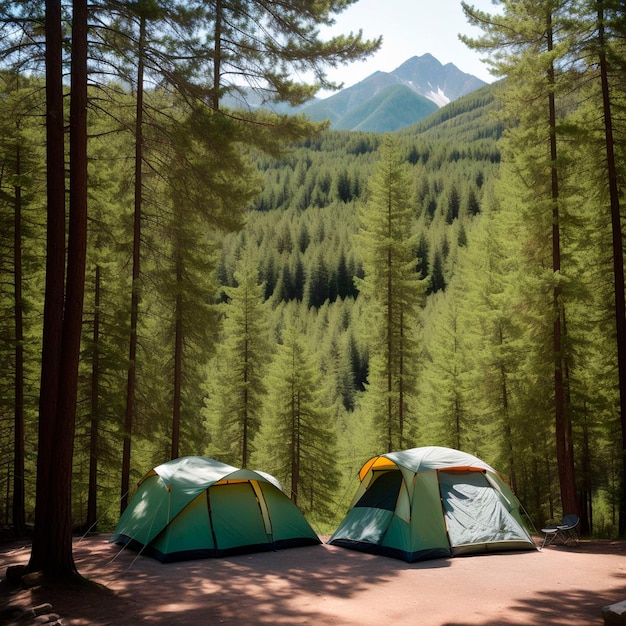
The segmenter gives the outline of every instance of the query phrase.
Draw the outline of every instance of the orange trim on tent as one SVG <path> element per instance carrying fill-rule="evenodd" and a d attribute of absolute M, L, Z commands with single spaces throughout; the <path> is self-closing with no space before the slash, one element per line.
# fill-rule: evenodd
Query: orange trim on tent
<path fill-rule="evenodd" d="M 212 484 L 211 486 L 215 486 L 222 485 L 253 482 L 259 482 L 251 478 L 238 479 L 234 479 L 224 478 Z"/>
<path fill-rule="evenodd" d="M 371 459 L 363 466 L 359 472 L 359 479 L 362 481 L 370 470 L 377 469 L 375 470 L 380 470 L 397 468 L 396 463 L 387 458 L 382 456 L 378 456 Z"/>

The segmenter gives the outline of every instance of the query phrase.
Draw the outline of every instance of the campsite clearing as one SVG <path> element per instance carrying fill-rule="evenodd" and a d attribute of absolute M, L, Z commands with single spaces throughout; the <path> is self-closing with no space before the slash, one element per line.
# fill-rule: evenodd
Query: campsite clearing
<path fill-rule="evenodd" d="M 61 592 L 44 588 L 10 593 L 4 581 L 0 584 L 1 604 L 38 605 L 48 601 L 62 618 L 63 626 L 132 626 L 142 624 L 186 626 L 199 624 L 250 625 L 309 625 L 358 626 L 381 624 L 433 626 L 472 625 L 493 626 L 506 624 L 583 626 L 602 623 L 601 607 L 626 599 L 626 542 L 582 541 L 580 547 L 552 546 L 544 550 L 440 559 L 415 563 L 343 549 L 325 544 L 277 551 L 164 564 L 109 543 L 109 534 L 75 540 L 75 560 L 80 573 L 104 586 L 101 591 Z M 0 545 L 0 575 L 3 579 L 8 565 L 27 563 L 30 547 L 14 542 Z"/>

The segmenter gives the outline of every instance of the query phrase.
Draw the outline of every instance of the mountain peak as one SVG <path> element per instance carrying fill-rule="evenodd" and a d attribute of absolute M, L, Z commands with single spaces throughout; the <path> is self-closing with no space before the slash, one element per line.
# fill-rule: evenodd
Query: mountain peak
<path fill-rule="evenodd" d="M 411 67 L 420 66 L 420 67 L 431 66 L 435 67 L 442 68 L 443 66 L 439 60 L 429 53 L 427 53 L 421 56 L 416 55 L 403 62 L 394 72 Z"/>
<path fill-rule="evenodd" d="M 463 72 L 451 63 L 443 65 L 434 57 L 428 53 L 420 57 L 416 56 L 406 61 L 391 73 L 404 83 L 409 85 L 418 93 L 431 100 L 440 106 L 444 105 L 465 95 L 485 85 L 484 81 Z"/>
<path fill-rule="evenodd" d="M 391 72 L 376 71 L 360 82 L 325 99 L 306 106 L 302 111 L 316 121 L 329 120 L 332 128 L 378 132 L 389 132 L 414 124 L 441 107 L 484 86 L 485 82 L 460 70 L 451 63 L 443 65 L 432 55 L 427 53 L 421 56 L 413 56 Z"/>

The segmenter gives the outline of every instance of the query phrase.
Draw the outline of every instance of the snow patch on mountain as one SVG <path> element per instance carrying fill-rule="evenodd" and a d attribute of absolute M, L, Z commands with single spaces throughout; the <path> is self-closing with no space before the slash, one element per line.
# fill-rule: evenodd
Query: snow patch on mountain
<path fill-rule="evenodd" d="M 451 100 L 440 87 L 436 87 L 436 91 L 431 89 L 431 90 L 423 94 L 427 98 L 432 101 L 440 107 L 442 107 L 451 102 Z"/>
<path fill-rule="evenodd" d="M 420 95 L 435 103 L 440 108 L 448 104 L 451 100 L 445 93 L 441 87 L 432 85 L 432 83 L 428 83 L 426 88 L 423 86 L 418 84 L 414 81 L 410 80 L 408 81 L 401 81 L 401 82 Z"/>

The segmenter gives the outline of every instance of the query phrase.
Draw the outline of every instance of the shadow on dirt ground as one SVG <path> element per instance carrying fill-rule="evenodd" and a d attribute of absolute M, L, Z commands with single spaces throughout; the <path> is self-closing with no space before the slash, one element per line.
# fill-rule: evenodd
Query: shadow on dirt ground
<path fill-rule="evenodd" d="M 61 617 L 63 626 L 132 626 L 136 624 L 173 625 L 219 624 L 242 625 L 365 625 L 392 622 L 397 625 L 446 626 L 472 624 L 491 626 L 506 624 L 579 625 L 602 624 L 601 607 L 626 599 L 626 544 L 619 542 L 581 542 L 580 547 L 552 546 L 541 551 L 432 560 L 413 564 L 324 545 L 214 559 L 164 564 L 108 543 L 108 536 L 93 536 L 75 542 L 74 557 L 80 574 L 100 585 L 75 592 L 52 586 L 18 591 L 0 583 L 3 604 L 27 607 L 49 602 Z M 0 545 L 0 577 L 4 578 L 7 565 L 28 562 L 29 545 Z"/>

